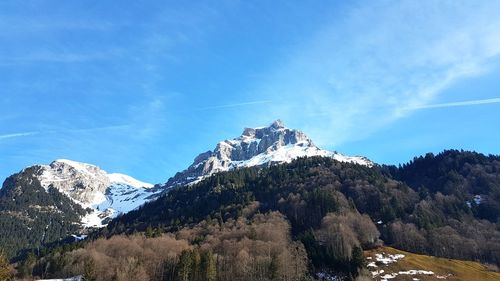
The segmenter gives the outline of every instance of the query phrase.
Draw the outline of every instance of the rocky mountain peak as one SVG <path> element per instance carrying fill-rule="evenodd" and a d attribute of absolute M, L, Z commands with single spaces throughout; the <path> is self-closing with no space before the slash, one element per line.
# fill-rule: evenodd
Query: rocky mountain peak
<path fill-rule="evenodd" d="M 19 173 L 15 175 L 14 181 L 32 184 L 36 181 L 49 195 L 55 191 L 70 199 L 72 203 L 91 211 L 81 218 L 81 226 L 99 227 L 104 225 L 110 219 L 118 215 L 129 211 L 159 196 L 162 190 L 159 188 L 155 188 L 150 184 L 139 181 L 127 175 L 116 173 L 108 173 L 97 166 L 65 159 L 60 159 L 54 161 L 48 165 L 35 165 L 24 169 Z"/>
<path fill-rule="evenodd" d="M 65 159 L 58 159 L 49 164 L 50 168 L 55 171 L 57 171 L 61 173 L 68 172 L 77 173 L 100 174 L 106 174 L 105 172 L 95 165 L 84 163 L 74 161 Z"/>
<path fill-rule="evenodd" d="M 285 128 L 285 126 L 282 120 L 278 119 L 274 121 L 270 126 L 272 128 L 276 129 L 280 129 Z"/>
<path fill-rule="evenodd" d="M 213 151 L 208 151 L 197 156 L 192 165 L 185 170 L 178 173 L 166 183 L 167 187 L 192 183 L 200 180 L 205 177 L 218 172 L 244 167 L 268 165 L 272 163 L 280 163 L 289 162 L 295 158 L 309 156 L 328 156 L 336 158 L 340 161 L 353 162 L 367 165 L 371 165 L 370 161 L 364 158 L 358 157 L 349 157 L 336 153 L 323 150 L 315 146 L 312 140 L 301 131 L 287 128 L 282 121 L 278 119 L 266 127 L 249 128 L 245 128 L 240 136 L 236 138 L 219 142 Z"/>
<path fill-rule="evenodd" d="M 97 200 L 102 199 L 102 195 L 110 185 L 110 181 L 107 175 L 107 173 L 96 166 L 64 159 L 53 161 L 49 166 L 43 165 L 42 167 L 43 171 L 40 180 L 43 187 L 47 189 L 51 186 L 63 193 L 70 195 L 71 198 L 85 204 L 91 204 Z"/>

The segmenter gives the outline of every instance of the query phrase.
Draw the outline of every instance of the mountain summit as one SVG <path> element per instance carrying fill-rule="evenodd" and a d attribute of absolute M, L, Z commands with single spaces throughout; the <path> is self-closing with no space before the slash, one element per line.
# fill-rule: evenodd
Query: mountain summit
<path fill-rule="evenodd" d="M 84 227 L 100 227 L 105 225 L 106 221 L 120 214 L 125 213 L 143 204 L 154 197 L 160 191 L 151 184 L 142 182 L 124 174 L 108 173 L 94 165 L 59 158 L 48 165 L 35 165 L 24 169 L 19 173 L 12 176 L 4 184 L 4 189 L 18 188 L 21 193 L 29 190 L 29 185 L 45 193 L 57 192 L 69 198 L 71 203 L 83 208 L 87 212 L 81 218 L 80 224 Z"/>
<path fill-rule="evenodd" d="M 188 184 L 196 182 L 215 173 L 240 168 L 255 166 L 265 166 L 277 163 L 286 163 L 300 157 L 305 157 L 318 156 L 331 157 L 339 161 L 346 162 L 350 162 L 370 166 L 374 165 L 371 161 L 364 157 L 352 157 L 329 151 L 318 148 L 309 137 L 302 132 L 298 130 L 287 128 L 281 120 L 276 120 L 267 127 L 245 128 L 240 136 L 234 139 L 222 141 L 218 143 L 213 151 L 209 151 L 202 153 L 195 158 L 193 164 L 183 171 L 178 173 L 167 181 L 166 186 L 169 187 Z"/>
<path fill-rule="evenodd" d="M 12 257 L 21 249 L 32 249 L 58 241 L 68 236 L 86 234 L 87 228 L 102 227 L 121 214 L 125 214 L 147 202 L 158 198 L 172 187 L 195 183 L 215 173 L 252 166 L 266 166 L 278 163 L 287 163 L 299 157 L 318 156 L 330 157 L 339 161 L 356 163 L 369 166 L 374 164 L 364 157 L 351 157 L 318 148 L 303 132 L 285 127 L 282 121 L 278 120 L 266 127 L 245 128 L 240 136 L 234 139 L 221 141 L 216 145 L 214 150 L 203 153 L 195 158 L 193 164 L 183 171 L 178 173 L 164 185 L 151 185 L 122 174 L 111 174 L 94 165 L 63 159 L 54 161 L 48 165 L 36 165 L 28 167 L 6 179 L 0 191 L 0 243 Z"/>

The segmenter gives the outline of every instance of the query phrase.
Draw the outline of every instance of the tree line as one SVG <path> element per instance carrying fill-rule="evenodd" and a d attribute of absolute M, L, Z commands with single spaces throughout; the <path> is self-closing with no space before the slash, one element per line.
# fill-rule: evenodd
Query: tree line
<path fill-rule="evenodd" d="M 383 243 L 412 252 L 500 264 L 500 236 L 497 205 L 500 200 L 500 160 L 498 156 L 459 151 L 446 151 L 437 155 L 427 154 L 399 167 L 391 166 L 368 167 L 319 157 L 301 158 L 289 163 L 262 168 L 254 167 L 216 174 L 196 184 L 174 189 L 160 198 L 114 220 L 105 228 L 90 235 L 88 243 L 59 247 L 32 264 L 20 263 L 20 267 L 38 276 L 58 277 L 62 274 L 83 274 L 96 272 L 97 276 L 107 276 L 105 280 L 127 280 L 127 276 L 146 277 L 150 280 L 197 280 L 214 276 L 218 280 L 298 280 L 312 276 L 316 272 L 326 272 L 350 281 L 366 274 L 362 251 Z M 176 251 L 157 258 L 141 256 L 151 252 L 147 240 L 160 243 L 153 248 L 162 249 L 159 244 L 172 245 L 183 244 Z M 135 250 L 118 258 L 116 247 L 105 244 L 133 245 Z M 145 259 L 157 262 L 152 264 L 140 262 Z M 110 264 L 110 268 L 100 268 L 100 264 Z"/>

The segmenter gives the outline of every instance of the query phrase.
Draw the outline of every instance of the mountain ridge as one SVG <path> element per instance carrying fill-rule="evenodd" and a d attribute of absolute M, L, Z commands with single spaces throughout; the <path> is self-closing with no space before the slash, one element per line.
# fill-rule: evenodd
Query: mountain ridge
<path fill-rule="evenodd" d="M 127 175 L 116 173 L 109 173 L 95 165 L 66 159 L 58 159 L 47 165 L 32 165 L 9 177 L 4 183 L 0 200 L 9 201 L 15 200 L 18 192 L 23 194 L 21 205 L 25 206 L 25 210 L 19 210 L 10 203 L 0 207 L 0 211 L 5 215 L 1 224 L 5 225 L 6 233 L 14 220 L 22 216 L 22 219 L 15 222 L 17 229 L 36 229 L 29 234 L 21 232 L 23 246 L 19 245 L 9 250 L 9 255 L 13 255 L 17 250 L 44 245 L 70 236 L 85 234 L 91 229 L 105 227 L 108 222 L 122 214 L 125 214 L 168 192 L 174 187 L 191 185 L 220 172 L 256 166 L 264 167 L 282 163 L 288 163 L 300 157 L 320 156 L 370 167 L 375 164 L 365 157 L 352 157 L 321 149 L 315 145 L 311 139 L 301 131 L 287 128 L 281 120 L 276 120 L 268 126 L 252 128 L 245 128 L 239 137 L 218 142 L 213 151 L 204 152 L 195 157 L 193 164 L 169 179 L 166 183 L 154 185 L 140 181 Z M 58 225 L 50 235 L 46 235 L 48 229 L 52 231 L 52 225 Z M 41 221 L 34 220 L 43 217 Z M 66 206 L 61 206 L 61 201 Z"/>
<path fill-rule="evenodd" d="M 149 200 L 153 199 L 155 194 L 159 194 L 160 190 L 154 189 L 152 184 L 146 183 L 138 180 L 127 175 L 116 173 L 108 173 L 95 165 L 64 159 L 58 159 L 47 165 L 37 165 L 42 168 L 42 173 L 40 177 L 40 183 L 45 190 L 52 186 L 65 195 L 84 208 L 92 210 L 89 214 L 82 218 L 82 225 L 85 227 L 100 227 L 104 226 L 106 221 L 117 216 L 122 213 L 127 212 L 140 206 Z"/>
<path fill-rule="evenodd" d="M 216 173 L 242 168 L 256 166 L 267 166 L 280 163 L 288 163 L 297 158 L 302 157 L 320 156 L 327 157 L 343 162 L 349 162 L 373 167 L 373 162 L 364 157 L 351 157 L 319 148 L 314 143 L 306 134 L 299 130 L 287 128 L 279 118 L 267 126 L 252 128 L 245 128 L 239 137 L 218 142 L 213 150 L 202 153 L 195 157 L 193 163 L 189 167 L 170 178 L 166 183 L 155 185 L 143 182 L 124 174 L 116 173 L 109 173 L 95 165 L 67 159 L 57 159 L 47 165 L 37 164 L 25 168 L 12 176 L 19 177 L 32 177 L 26 173 L 35 171 L 34 177 L 38 179 L 41 187 L 47 192 L 52 187 L 88 212 L 79 223 L 84 228 L 105 226 L 107 222 L 121 214 L 127 213 L 149 201 L 153 200 L 173 187 L 192 184 L 197 182 Z"/>
<path fill-rule="evenodd" d="M 253 166 L 266 166 L 277 163 L 288 163 L 297 158 L 302 157 L 320 156 L 332 158 L 342 162 L 349 162 L 373 167 L 374 163 L 365 157 L 355 156 L 346 156 L 337 152 L 333 152 L 319 148 L 313 142 L 306 134 L 299 130 L 287 128 L 279 118 L 266 127 L 245 128 L 239 137 L 218 142 L 213 151 L 211 150 L 202 153 L 195 157 L 193 162 L 189 167 L 182 171 L 177 173 L 164 184 L 168 188 L 195 183 L 215 173 Z"/>

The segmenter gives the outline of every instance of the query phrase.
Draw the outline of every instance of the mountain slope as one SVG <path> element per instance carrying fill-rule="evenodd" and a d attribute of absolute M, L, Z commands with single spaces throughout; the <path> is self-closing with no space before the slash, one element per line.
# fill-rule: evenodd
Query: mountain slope
<path fill-rule="evenodd" d="M 281 120 L 276 120 L 269 127 L 249 128 L 245 128 L 241 136 L 231 140 L 225 140 L 218 143 L 213 151 L 209 151 L 202 153 L 195 158 L 193 164 L 183 171 L 178 173 L 167 181 L 166 186 L 170 187 L 194 183 L 215 173 L 241 168 L 256 166 L 266 166 L 277 163 L 288 163 L 297 158 L 317 156 L 329 157 L 342 162 L 349 162 L 369 166 L 374 165 L 371 161 L 364 157 L 354 157 L 346 156 L 336 152 L 332 152 L 318 148 L 309 137 L 306 136 L 303 132 L 293 129 L 286 128 Z"/>
<path fill-rule="evenodd" d="M 89 258 L 111 275 L 128 268 L 134 260 L 149 262 L 134 264 L 135 271 L 129 272 L 132 280 L 148 280 L 142 273 L 162 274 L 157 262 L 151 263 L 153 251 L 140 249 L 153 247 L 170 257 L 169 274 L 164 280 L 208 280 L 197 272 L 207 273 L 207 261 L 211 260 L 211 275 L 226 280 L 254 280 L 257 275 L 268 281 L 282 275 L 285 281 L 291 268 L 280 269 L 279 265 L 289 265 L 289 257 L 306 257 L 310 276 L 324 277 L 330 280 L 350 280 L 358 275 L 377 273 L 376 280 L 442 280 L 470 280 L 474 278 L 498 278 L 496 274 L 487 271 L 477 263 L 454 261 L 404 253 L 404 258 L 386 268 L 383 264 L 384 257 L 375 256 L 375 263 L 363 259 L 363 251 L 377 246 L 381 243 L 416 253 L 451 258 L 479 261 L 500 265 L 500 231 L 495 223 L 481 219 L 475 209 L 475 190 L 481 190 L 480 196 L 495 198 L 498 157 L 459 151 L 446 151 L 438 155 L 425 157 L 438 170 L 417 168 L 421 160 L 411 162 L 401 167 L 387 166 L 369 166 L 337 161 L 330 157 L 298 158 L 289 163 L 266 166 L 256 166 L 212 174 L 200 181 L 180 188 L 174 188 L 154 201 L 115 219 L 84 242 L 74 246 L 83 247 L 75 251 L 56 249 L 36 266 L 40 269 L 50 268 L 51 277 L 65 277 L 60 272 L 71 272 L 71 276 L 80 274 Z M 109 264 L 102 265 L 103 256 L 95 253 L 94 248 L 110 257 L 116 256 L 116 249 L 131 249 L 119 252 L 120 259 L 111 258 Z M 449 171 L 469 171 L 469 165 L 474 167 L 474 176 L 461 178 Z M 185 245 L 175 252 L 165 245 L 166 240 Z M 416 185 L 411 179 L 429 176 L 430 172 L 437 181 L 427 180 Z M 392 254 L 402 254 L 397 250 L 385 247 L 378 250 Z M 455 191 L 444 194 L 444 190 L 450 190 L 450 179 L 457 187 Z M 135 234 L 138 230 L 145 233 L 133 236 L 121 236 L 116 234 Z M 474 180 L 474 188 L 460 188 Z M 279 246 L 272 250 L 266 242 Z M 178 268 L 188 268 L 192 273 L 182 270 Z M 98 280 L 113 279 L 100 276 Z"/>
<path fill-rule="evenodd" d="M 491 281 L 500 280 L 500 272 L 495 272 L 481 264 L 476 262 L 448 259 L 416 254 L 399 250 L 389 247 L 382 247 L 367 251 L 366 250 L 365 255 L 369 264 L 368 268 L 372 275 L 374 281 L 389 280 L 419 280 L 423 281 L 438 280 L 463 281 L 477 280 L 486 281 Z"/>
<path fill-rule="evenodd" d="M 17 255 L 19 250 L 24 249 L 35 249 L 52 242 L 57 241 L 63 237 L 77 232 L 81 228 L 76 224 L 89 212 L 53 187 L 46 189 L 41 185 L 39 178 L 42 172 L 42 167 L 38 166 L 35 166 L 24 169 L 21 173 L 13 175 L 6 179 L 0 192 L 0 246 L 6 253 L 10 257 Z"/>
<path fill-rule="evenodd" d="M 144 183 L 124 174 L 109 174 L 94 165 L 63 159 L 52 162 L 49 166 L 41 165 L 42 172 L 40 179 L 40 183 L 46 190 L 51 186 L 55 188 L 60 192 L 66 195 L 82 207 L 92 209 L 91 212 L 82 218 L 82 222 L 85 227 L 101 227 L 110 219 L 134 209 L 155 197 L 160 191 L 158 188 L 154 189 L 152 184 Z"/>
<path fill-rule="evenodd" d="M 409 163 L 404 165 L 399 169 L 391 169 L 392 176 L 407 183 L 416 190 L 420 190 L 423 193 L 440 193 L 446 196 L 452 195 L 458 198 L 470 208 L 479 218 L 488 220 L 494 223 L 500 221 L 500 156 L 491 155 L 487 156 L 479 153 L 466 151 L 451 150 L 447 150 L 436 155 L 429 153 L 424 156 L 416 157 Z"/>
<path fill-rule="evenodd" d="M 112 218 L 136 208 L 144 203 L 157 197 L 162 190 L 122 174 L 109 174 L 93 165 L 62 159 L 53 162 L 49 165 L 37 165 L 26 168 L 6 179 L 0 192 L 0 247 L 4 248 L 10 256 L 15 255 L 18 250 L 35 248 L 58 241 L 73 234 L 80 234 L 87 227 L 102 227 Z"/>
<path fill-rule="evenodd" d="M 468 199 L 474 198 L 474 193 L 458 188 L 468 181 L 454 181 L 460 194 L 444 194 L 427 186 L 411 186 L 391 176 L 388 170 L 392 170 L 395 175 L 409 167 L 372 167 L 336 161 L 328 157 L 298 158 L 287 164 L 273 165 L 269 167 L 251 167 L 215 174 L 197 183 L 184 188 L 177 188 L 156 200 L 111 222 L 106 233 L 131 233 L 135 230 L 143 231 L 149 226 L 157 226 L 168 231 L 207 219 L 225 221 L 240 217 L 249 206 L 257 205 L 257 212 L 281 211 L 291 223 L 292 232 L 303 241 L 313 262 L 319 267 L 338 262 L 335 258 L 329 259 L 330 251 L 321 246 L 325 242 L 319 241 L 317 231 L 323 227 L 323 221 L 332 213 L 339 215 L 355 211 L 369 216 L 380 232 L 380 237 L 386 244 L 408 251 L 458 259 L 479 260 L 500 265 L 500 231 L 494 222 L 483 220 L 476 207 Z M 496 168 L 498 156 L 486 156 L 477 153 L 476 157 L 484 158 L 484 164 L 475 167 L 476 175 L 482 174 L 475 186 L 478 190 L 490 190 L 480 194 L 498 203 L 496 181 L 498 174 Z M 449 177 L 447 171 L 454 162 L 452 157 L 436 157 L 443 167 L 435 177 Z M 460 164 L 465 167 L 475 160 L 471 159 Z M 491 209 L 493 218 L 498 216 L 496 209 Z M 469 152 L 458 152 L 457 156 L 461 157 Z M 359 239 L 344 238 L 348 241 L 359 241 Z M 340 219 L 328 217 L 328 221 Z M 363 223 L 367 228 L 360 229 L 370 229 L 367 223 Z M 335 234 L 344 231 L 336 229 Z"/>

